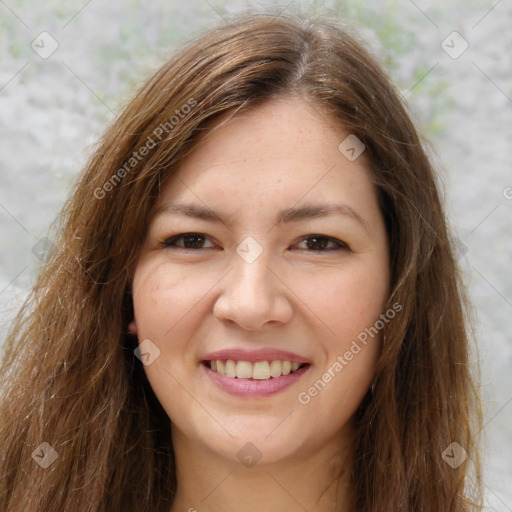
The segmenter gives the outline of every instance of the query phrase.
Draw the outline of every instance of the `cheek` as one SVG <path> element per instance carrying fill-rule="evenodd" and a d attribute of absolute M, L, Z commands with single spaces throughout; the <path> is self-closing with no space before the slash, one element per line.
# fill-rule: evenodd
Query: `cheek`
<path fill-rule="evenodd" d="M 180 272 L 170 268 L 164 264 L 147 267 L 141 266 L 137 271 L 134 277 L 133 292 L 134 312 L 139 338 L 146 337 L 157 340 L 163 340 L 168 332 L 176 326 L 186 313 L 198 304 L 207 289 L 207 283 L 194 280 L 192 276 L 187 276 L 186 272 Z"/>
<path fill-rule="evenodd" d="M 388 285 L 386 268 L 378 262 L 373 269 L 366 265 L 351 268 L 344 271 L 329 272 L 324 275 L 313 275 L 308 279 L 304 281 L 297 294 L 300 297 L 304 297 L 304 302 L 317 317 L 323 327 L 322 331 L 327 335 L 331 345 L 341 349 L 365 329 L 373 325 L 383 311 L 388 295 Z"/>
<path fill-rule="evenodd" d="M 187 342 L 189 335 L 191 313 L 205 292 L 200 289 L 198 280 L 175 268 L 171 268 L 164 262 L 139 263 L 134 276 L 133 291 L 134 314 L 137 327 L 137 336 L 140 343 L 148 339 L 158 347 L 159 353 L 150 364 L 144 365 L 143 369 L 155 394 L 169 416 L 173 417 L 187 407 L 187 396 L 183 393 L 180 384 L 184 379 L 186 363 L 190 362 L 185 358 Z"/>
<path fill-rule="evenodd" d="M 318 424 L 325 425 L 322 435 L 334 435 L 339 428 L 347 423 L 361 403 L 373 380 L 378 357 L 381 349 L 382 330 L 374 328 L 384 310 L 388 292 L 388 285 L 385 271 L 380 278 L 372 272 L 354 269 L 354 272 L 334 273 L 327 278 L 316 282 L 317 286 L 310 286 L 312 309 L 326 328 L 321 330 L 327 334 L 317 339 L 319 347 L 323 348 L 324 353 L 320 363 L 297 397 L 298 401 L 309 413 L 306 421 L 311 422 L 311 428 Z"/>

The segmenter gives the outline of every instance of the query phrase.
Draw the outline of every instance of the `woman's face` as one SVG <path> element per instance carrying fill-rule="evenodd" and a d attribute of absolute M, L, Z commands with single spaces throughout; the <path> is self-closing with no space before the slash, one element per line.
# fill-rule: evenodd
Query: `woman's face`
<path fill-rule="evenodd" d="M 182 163 L 177 172 L 163 186 L 134 275 L 133 292 L 135 319 L 130 328 L 137 333 L 147 378 L 173 425 L 173 439 L 187 440 L 205 451 L 232 460 L 261 457 L 260 463 L 306 456 L 346 432 L 354 413 L 371 384 L 380 347 L 381 316 L 389 291 L 389 265 L 386 233 L 375 190 L 358 141 L 349 136 L 332 121 L 321 117 L 311 106 L 299 99 L 279 99 L 237 116 L 215 130 Z"/>

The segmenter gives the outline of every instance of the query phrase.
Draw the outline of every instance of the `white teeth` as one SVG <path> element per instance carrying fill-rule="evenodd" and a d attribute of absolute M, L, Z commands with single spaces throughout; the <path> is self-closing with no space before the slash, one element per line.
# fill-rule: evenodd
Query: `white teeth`
<path fill-rule="evenodd" d="M 234 378 L 235 376 L 236 378 L 236 365 L 235 361 L 231 360 L 227 360 L 226 362 L 225 371 L 226 376 Z"/>
<path fill-rule="evenodd" d="M 273 360 L 270 364 L 270 376 L 275 378 L 281 376 L 282 365 L 281 361 L 277 360 Z"/>
<path fill-rule="evenodd" d="M 247 379 L 252 378 L 253 374 L 253 370 L 252 363 L 245 361 L 238 361 L 236 367 L 236 377 L 240 378 L 244 378 Z"/>
<path fill-rule="evenodd" d="M 224 361 L 218 360 L 216 362 L 217 370 L 216 370 L 219 374 L 224 375 L 226 374 Z"/>
<path fill-rule="evenodd" d="M 275 360 L 269 361 L 260 361 L 253 363 L 246 361 L 224 360 L 215 360 L 210 362 L 210 369 L 222 375 L 232 378 L 266 380 L 286 375 L 299 369 L 302 363 L 296 362 Z"/>
<path fill-rule="evenodd" d="M 252 374 L 253 379 L 264 380 L 265 380 L 269 379 L 271 375 L 270 372 L 270 367 L 268 361 L 258 361 L 260 362 L 255 362 L 253 366 L 253 376 Z"/>

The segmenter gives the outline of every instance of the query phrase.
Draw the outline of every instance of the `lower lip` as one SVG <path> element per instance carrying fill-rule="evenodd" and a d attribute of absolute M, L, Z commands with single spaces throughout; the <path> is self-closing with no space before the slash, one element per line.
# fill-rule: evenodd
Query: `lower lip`
<path fill-rule="evenodd" d="M 219 388 L 232 395 L 243 397 L 267 397 L 278 393 L 289 387 L 295 383 L 307 372 L 310 367 L 309 365 L 303 367 L 290 374 L 264 380 L 256 380 L 233 378 L 222 375 L 212 370 L 203 364 L 200 364 L 207 374 Z"/>

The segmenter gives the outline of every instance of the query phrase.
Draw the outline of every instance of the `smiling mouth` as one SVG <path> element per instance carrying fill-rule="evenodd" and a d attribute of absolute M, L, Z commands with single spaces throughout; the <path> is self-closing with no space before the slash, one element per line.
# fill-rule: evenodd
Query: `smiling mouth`
<path fill-rule="evenodd" d="M 298 370 L 310 364 L 296 362 L 276 360 L 251 362 L 241 360 L 237 361 L 233 360 L 212 360 L 210 361 L 203 361 L 203 365 L 215 372 L 230 378 L 252 380 L 267 380 L 276 378 L 293 373 Z"/>

